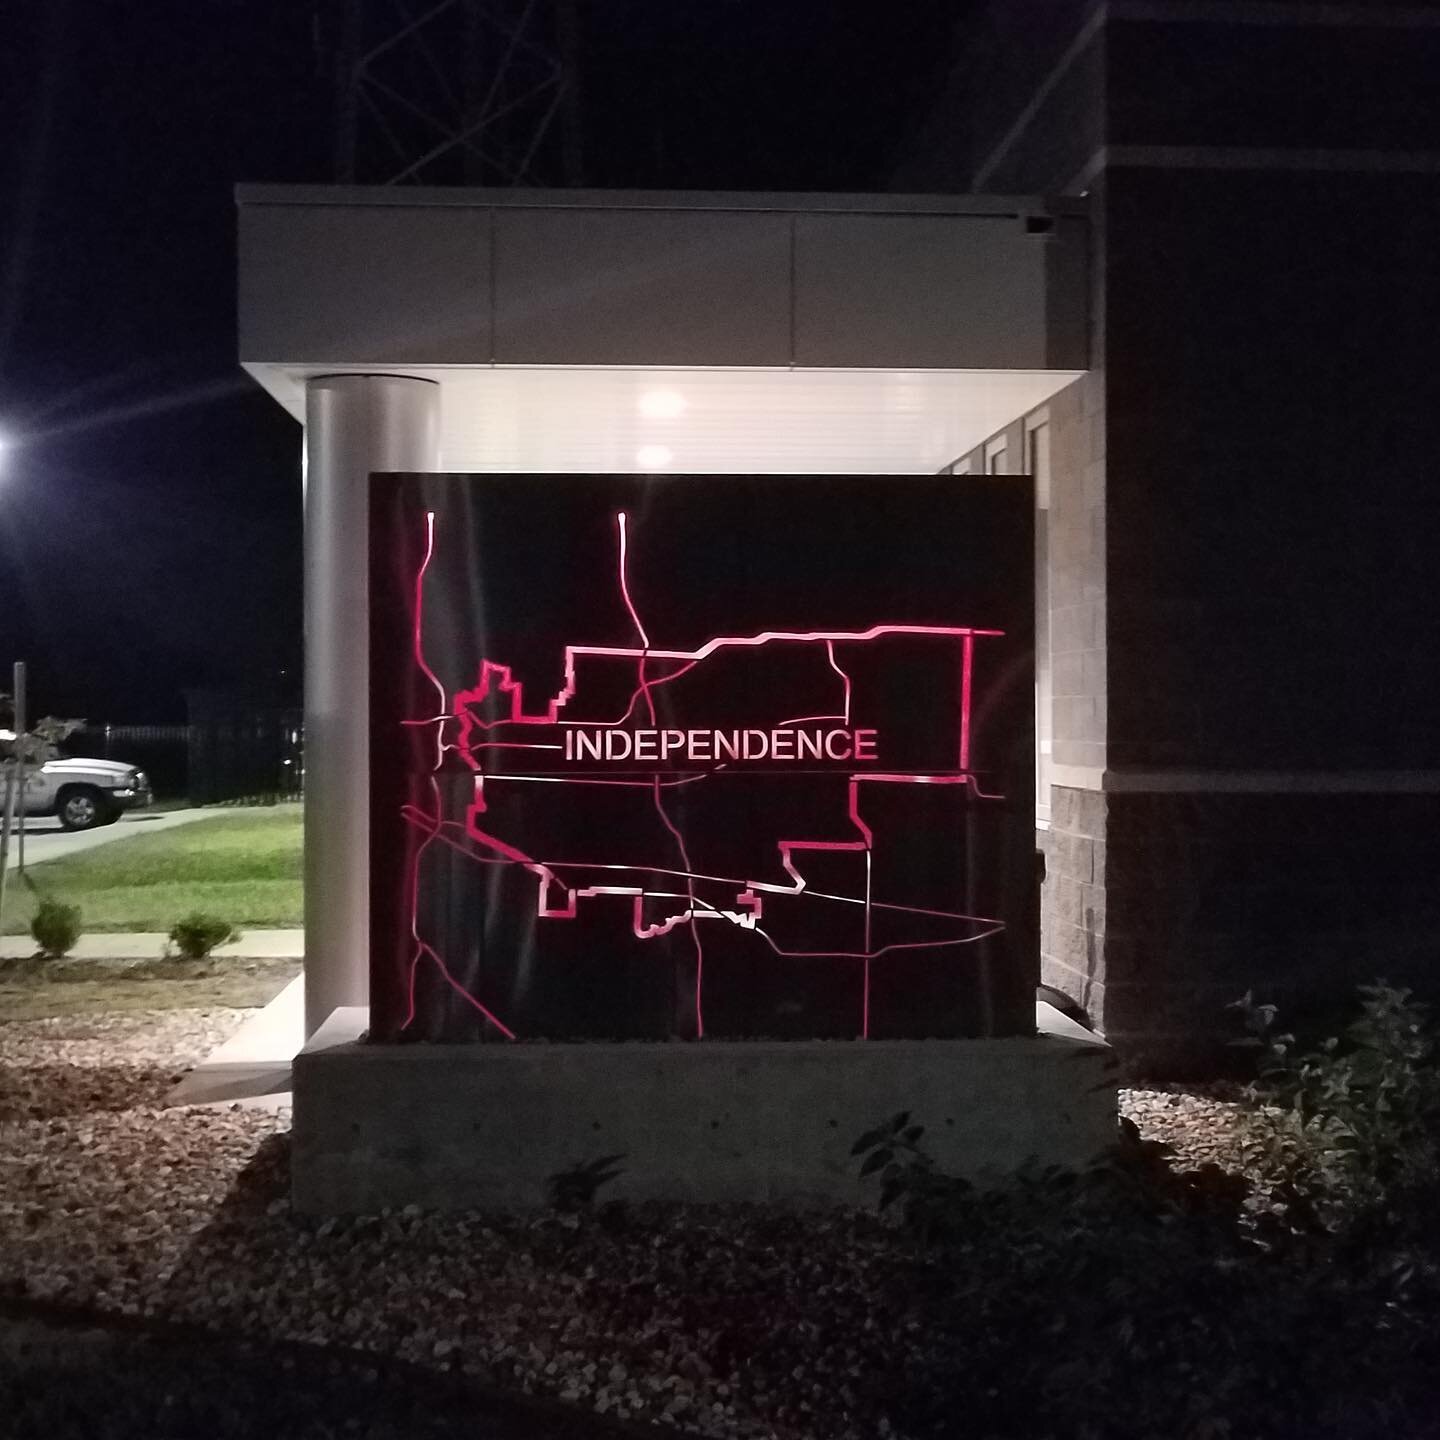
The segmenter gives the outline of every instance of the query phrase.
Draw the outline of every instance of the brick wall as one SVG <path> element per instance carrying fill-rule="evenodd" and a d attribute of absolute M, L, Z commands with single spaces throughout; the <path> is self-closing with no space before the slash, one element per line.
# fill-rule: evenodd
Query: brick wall
<path fill-rule="evenodd" d="M 1093 372 L 1066 389 L 1049 404 L 1052 474 L 1048 521 L 1050 630 L 1053 706 L 1053 760 L 1057 765 L 1099 767 L 1105 763 L 1107 726 L 1105 472 L 1105 426 L 1103 378 Z"/>
<path fill-rule="evenodd" d="M 1103 883 L 1110 925 L 1104 936 L 1101 997 L 1105 1029 L 1133 1057 L 1173 1062 L 1193 1054 L 1214 1053 L 1214 1044 L 1238 1032 L 1225 1006 L 1250 988 L 1280 1005 L 1287 1023 L 1331 1023 L 1359 983 L 1381 977 L 1433 994 L 1440 951 L 1440 891 L 1427 838 L 1440 828 L 1440 794 L 1210 794 L 1109 794 L 1104 797 Z M 1080 853 L 1064 862 L 1083 870 Z"/>
<path fill-rule="evenodd" d="M 1252 985 L 1296 1017 L 1332 1010 L 1357 983 L 1383 974 L 1440 997 L 1440 883 L 1427 863 L 1440 817 L 1440 606 L 1434 602 L 1434 555 L 1440 539 L 1440 370 L 1432 362 L 1440 289 L 1434 237 L 1440 233 L 1440 86 L 1440 27 L 1382 0 L 1315 24 L 1315 7 L 1230 7 L 1209 18 L 1192 6 L 1094 23 L 1081 0 L 1025 8 L 991 0 L 978 9 L 949 124 L 969 126 L 969 163 L 929 175 L 936 188 L 1045 193 L 1075 185 L 1090 194 L 1093 372 L 1050 403 L 1053 487 L 1049 531 L 1055 783 L 1042 905 L 1042 978 L 1078 999 L 1131 1055 L 1175 1066 L 1227 1031 L 1225 1004 Z"/>
<path fill-rule="evenodd" d="M 1079 1002 L 1102 1029 L 1107 1025 L 1106 984 L 1107 839 L 1108 798 L 1103 792 L 1056 785 L 1051 788 L 1051 817 L 1049 830 L 1041 835 L 1047 870 L 1041 897 L 1041 980 Z"/>

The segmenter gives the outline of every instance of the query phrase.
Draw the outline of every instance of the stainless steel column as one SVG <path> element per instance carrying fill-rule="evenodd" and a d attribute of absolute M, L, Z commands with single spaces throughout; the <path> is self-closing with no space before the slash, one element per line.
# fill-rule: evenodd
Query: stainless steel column
<path fill-rule="evenodd" d="M 305 643 L 305 1013 L 307 1037 L 315 1032 L 334 1008 L 368 1004 L 369 922 L 368 897 L 368 476 L 375 471 L 430 471 L 439 468 L 439 384 L 391 374 L 319 376 L 307 382 L 304 519 Z"/>

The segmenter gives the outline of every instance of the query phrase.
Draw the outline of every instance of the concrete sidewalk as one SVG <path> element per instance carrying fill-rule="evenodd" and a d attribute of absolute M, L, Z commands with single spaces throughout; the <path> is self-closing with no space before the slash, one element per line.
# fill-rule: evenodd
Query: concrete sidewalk
<path fill-rule="evenodd" d="M 128 933 L 92 933 L 84 935 L 70 954 L 71 959 L 120 961 L 155 959 L 164 954 L 169 938 L 160 932 L 132 932 Z M 240 959 L 304 959 L 304 930 L 296 928 L 248 929 L 240 940 L 218 948 L 214 953 L 217 957 Z M 27 958 L 35 953 L 35 944 L 29 935 L 0 936 L 0 959 Z"/>
<path fill-rule="evenodd" d="M 236 1105 L 274 1110 L 291 1105 L 291 1061 L 304 1043 L 304 976 L 297 976 L 266 1006 L 248 1017 L 237 1032 L 179 1081 L 167 1095 L 166 1105 Z"/>

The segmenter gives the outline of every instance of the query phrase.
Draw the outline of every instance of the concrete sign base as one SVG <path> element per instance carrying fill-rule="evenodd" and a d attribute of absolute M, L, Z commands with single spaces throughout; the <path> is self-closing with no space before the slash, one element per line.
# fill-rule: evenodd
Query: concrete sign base
<path fill-rule="evenodd" d="M 698 1202 L 870 1203 L 874 1188 L 860 1185 L 851 1148 L 859 1134 L 904 1109 L 926 1127 L 925 1143 L 941 1168 L 982 1182 L 1003 1179 L 1031 1158 L 1043 1164 L 1082 1165 L 1115 1139 L 1117 1065 L 1106 1043 L 1041 1002 L 1035 1036 L 971 1040 L 453 1045 L 361 1043 L 368 1016 L 362 1008 L 336 1010 L 294 1062 L 293 1199 L 307 1213 L 369 1213 L 413 1203 L 443 1209 L 538 1207 L 546 1203 L 550 1178 L 606 1156 L 624 1155 L 601 1198 Z"/>

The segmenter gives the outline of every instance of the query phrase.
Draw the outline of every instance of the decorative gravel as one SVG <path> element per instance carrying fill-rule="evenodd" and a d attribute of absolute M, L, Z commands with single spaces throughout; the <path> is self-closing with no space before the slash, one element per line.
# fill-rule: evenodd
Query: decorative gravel
<path fill-rule="evenodd" d="M 1257 1120 L 1255 1114 L 1236 1100 L 1181 1089 L 1139 1090 L 1120 1090 L 1119 1101 L 1120 1113 L 1134 1122 L 1144 1139 L 1162 1142 L 1173 1148 L 1176 1165 L 1182 1169 L 1197 1169 L 1208 1163 L 1225 1170 L 1244 1174 L 1250 1164 Z"/>
<path fill-rule="evenodd" d="M 106 1013 L 0 1023 L 0 1126 L 19 1121 L 126 1109 L 161 1102 L 176 1078 L 232 1035 L 248 1012 L 233 1009 L 173 1010 Z"/>
<path fill-rule="evenodd" d="M 715 1437 L 877 1437 L 891 1432 L 881 1398 L 924 1348 L 926 1296 L 923 1267 L 872 1214 L 855 1212 L 793 1214 L 762 1207 L 607 1206 L 588 1216 L 437 1215 L 416 1208 L 369 1218 L 316 1221 L 291 1216 L 287 1194 L 288 1114 L 239 1109 L 158 1109 L 154 1102 L 178 1072 L 226 1036 L 244 1012 L 211 1010 L 0 1024 L 0 1293 L 186 1322 L 272 1338 L 343 1344 L 444 1368 L 623 1419 L 647 1420 Z M 1187 1093 L 1126 1091 L 1121 1106 L 1146 1136 L 1172 1144 L 1184 1163 L 1236 1167 L 1244 1160 L 1236 1105 Z"/>

